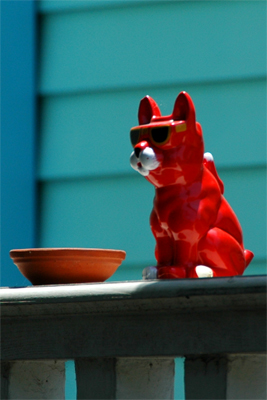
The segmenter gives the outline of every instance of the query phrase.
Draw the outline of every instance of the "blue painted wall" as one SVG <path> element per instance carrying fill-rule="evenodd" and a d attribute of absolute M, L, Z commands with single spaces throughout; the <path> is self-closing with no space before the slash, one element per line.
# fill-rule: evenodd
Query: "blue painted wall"
<path fill-rule="evenodd" d="M 255 259 L 246 272 L 250 274 L 266 272 L 265 212 L 266 120 L 266 3 L 261 1 L 217 2 L 116 1 L 100 2 L 48 1 L 44 0 L 39 3 L 41 30 L 39 88 L 41 100 L 41 123 L 39 135 L 38 174 L 41 189 L 39 245 L 46 247 L 51 246 L 99 247 L 126 249 L 127 259 L 112 279 L 140 279 L 142 267 L 154 264 L 154 240 L 150 231 L 148 220 L 153 198 L 153 187 L 129 167 L 130 146 L 129 129 L 137 123 L 137 111 L 140 99 L 149 93 L 160 105 L 163 115 L 171 112 L 177 94 L 183 89 L 190 93 L 196 106 L 197 118 L 203 127 L 206 150 L 212 152 L 219 172 L 225 184 L 225 194 L 238 216 L 243 227 L 245 246 L 255 252 Z"/>
<path fill-rule="evenodd" d="M 35 155 L 35 120 L 36 100 L 35 95 L 36 91 L 35 78 L 35 40 L 36 34 L 35 15 L 35 6 L 34 1 L 1 1 L 1 8 L 1 286 L 16 286 L 30 284 L 18 271 L 9 257 L 9 250 L 16 248 L 27 248 L 36 246 L 35 216 L 36 212 L 36 190 Z"/>

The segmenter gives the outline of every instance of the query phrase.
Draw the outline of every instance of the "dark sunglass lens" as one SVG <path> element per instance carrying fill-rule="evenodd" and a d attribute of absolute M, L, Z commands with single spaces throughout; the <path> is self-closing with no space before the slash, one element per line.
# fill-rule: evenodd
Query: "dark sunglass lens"
<path fill-rule="evenodd" d="M 169 127 L 167 126 L 163 126 L 165 127 L 160 127 L 152 128 L 151 131 L 151 135 L 154 142 L 160 144 L 166 141 L 167 137 L 168 139 Z"/>
<path fill-rule="evenodd" d="M 134 129 L 130 131 L 130 139 L 133 146 L 135 146 L 138 142 L 139 141 L 140 129 Z"/>

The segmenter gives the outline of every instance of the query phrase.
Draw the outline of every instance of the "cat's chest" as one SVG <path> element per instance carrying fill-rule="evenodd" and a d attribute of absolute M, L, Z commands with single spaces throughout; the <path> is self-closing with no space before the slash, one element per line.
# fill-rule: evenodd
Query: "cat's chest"
<path fill-rule="evenodd" d="M 159 221 L 164 224 L 169 222 L 170 217 L 174 213 L 178 214 L 184 212 L 185 208 L 188 206 L 187 202 L 184 198 L 179 196 L 174 192 L 175 193 L 170 193 L 167 195 L 156 195 L 154 201 L 154 211 L 155 211 Z"/>
<path fill-rule="evenodd" d="M 163 191 L 157 191 L 154 200 L 154 210 L 157 216 L 160 223 L 164 225 L 170 225 L 173 218 L 177 220 L 181 219 L 186 219 L 186 215 L 187 216 L 192 219 L 192 213 L 195 214 L 199 206 L 199 202 L 201 197 L 201 188 L 199 184 L 197 187 L 191 187 L 186 190 L 175 186 Z"/>

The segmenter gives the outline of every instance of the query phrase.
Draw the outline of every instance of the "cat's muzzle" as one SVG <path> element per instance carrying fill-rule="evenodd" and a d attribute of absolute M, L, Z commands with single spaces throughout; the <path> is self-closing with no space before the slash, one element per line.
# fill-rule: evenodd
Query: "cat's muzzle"
<path fill-rule="evenodd" d="M 156 154 L 154 151 L 151 147 L 147 147 L 142 150 L 141 150 L 137 148 L 131 153 L 130 159 L 130 163 L 133 169 L 134 169 L 140 173 L 141 175 L 146 176 L 150 173 L 148 172 L 155 169 L 159 166 L 159 160 L 158 162 Z"/>

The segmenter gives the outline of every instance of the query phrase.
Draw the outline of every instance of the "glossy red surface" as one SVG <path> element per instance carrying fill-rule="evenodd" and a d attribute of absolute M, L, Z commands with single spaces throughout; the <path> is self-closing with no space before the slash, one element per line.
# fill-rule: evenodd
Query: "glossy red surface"
<path fill-rule="evenodd" d="M 177 97 L 172 114 L 168 116 L 162 116 L 156 103 L 151 97 L 147 96 L 141 100 L 139 110 L 139 125 L 131 129 L 131 139 L 134 150 L 131 156 L 131 165 L 155 186 L 154 206 L 150 218 L 150 225 L 156 241 L 156 248 L 155 252 L 158 278 L 179 278 L 198 277 L 196 266 L 210 267 L 213 277 L 241 275 L 253 257 L 253 253 L 244 249 L 241 226 L 234 212 L 223 196 L 223 183 L 217 173 L 212 156 L 207 152 L 203 157 L 204 147 L 201 125 L 196 120 L 193 101 L 187 93 L 181 92 Z"/>

